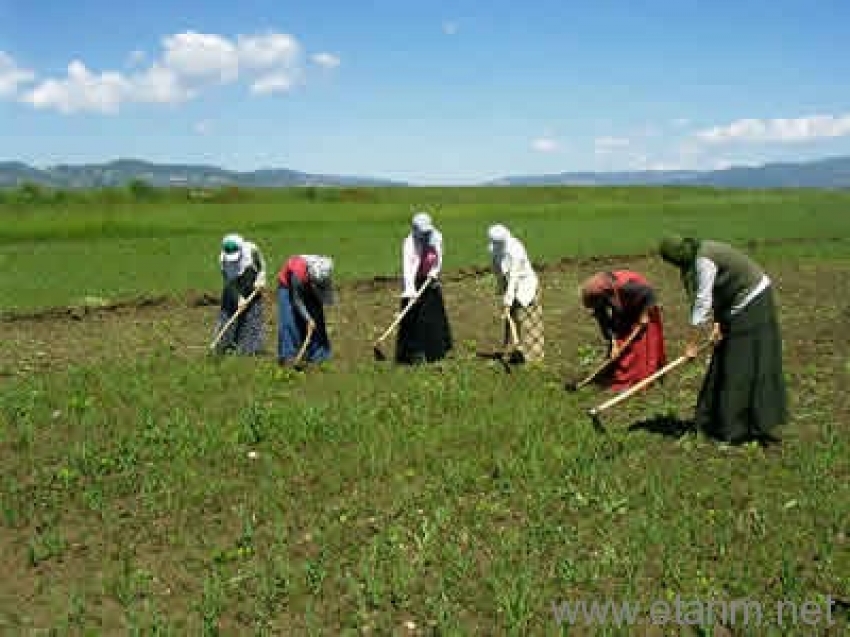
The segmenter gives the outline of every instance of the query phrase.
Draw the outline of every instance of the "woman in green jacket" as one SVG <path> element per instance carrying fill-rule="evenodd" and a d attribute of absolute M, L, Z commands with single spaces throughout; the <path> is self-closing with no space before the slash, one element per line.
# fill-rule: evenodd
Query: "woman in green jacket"
<path fill-rule="evenodd" d="M 697 356 L 701 327 L 713 320 L 712 338 L 714 347 L 709 368 L 700 391 L 695 417 L 695 426 L 715 438 L 732 443 L 770 439 L 772 430 L 787 421 L 787 394 L 783 375 L 782 342 L 771 280 L 757 263 L 741 252 L 722 242 L 675 236 L 661 240 L 659 251 L 662 259 L 678 268 L 691 306 L 690 317 L 691 333 L 684 353 L 692 359 Z"/>

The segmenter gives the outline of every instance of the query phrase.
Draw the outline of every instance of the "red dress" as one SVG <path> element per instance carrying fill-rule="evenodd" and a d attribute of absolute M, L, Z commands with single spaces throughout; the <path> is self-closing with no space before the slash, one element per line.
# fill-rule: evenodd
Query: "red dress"
<path fill-rule="evenodd" d="M 616 341 L 618 346 L 625 342 L 639 322 L 645 309 L 649 316 L 649 323 L 610 367 L 604 379 L 613 391 L 621 391 L 650 376 L 667 363 L 661 310 L 656 303 L 654 291 L 646 279 L 638 273 L 626 270 L 613 271 L 613 293 L 596 312 L 596 317 L 605 338 Z"/>

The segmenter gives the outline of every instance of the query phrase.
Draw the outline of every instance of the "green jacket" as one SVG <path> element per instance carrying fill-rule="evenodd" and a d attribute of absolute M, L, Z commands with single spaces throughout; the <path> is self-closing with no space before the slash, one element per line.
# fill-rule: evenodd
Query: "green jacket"
<path fill-rule="evenodd" d="M 732 308 L 744 300 L 749 293 L 758 285 L 765 273 L 762 268 L 747 256 L 725 243 L 711 240 L 703 240 L 696 257 L 704 257 L 712 261 L 717 266 L 717 272 L 712 292 L 713 300 L 713 308 L 715 316 L 721 319 L 728 319 Z"/>

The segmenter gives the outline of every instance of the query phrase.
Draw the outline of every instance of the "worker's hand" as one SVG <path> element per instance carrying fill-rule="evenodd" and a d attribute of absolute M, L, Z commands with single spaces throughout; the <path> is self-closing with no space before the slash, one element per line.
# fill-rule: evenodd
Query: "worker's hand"
<path fill-rule="evenodd" d="M 313 319 L 309 319 L 307 323 L 307 329 L 309 334 L 311 334 L 315 331 L 316 327 L 316 323 Z"/>
<path fill-rule="evenodd" d="M 644 326 L 648 325 L 650 321 L 650 317 L 648 312 L 644 312 L 641 316 L 639 321 L 642 326 Z"/>
<path fill-rule="evenodd" d="M 623 349 L 615 342 L 617 341 L 612 340 L 610 350 L 610 359 L 615 359 L 619 356 Z"/>
<path fill-rule="evenodd" d="M 699 349 L 697 344 L 693 342 L 688 342 L 685 348 L 685 354 L 684 352 L 685 357 L 692 360 L 696 358 L 698 354 L 698 349 Z"/>
<path fill-rule="evenodd" d="M 237 303 L 237 310 L 241 312 L 247 304 L 247 300 L 244 296 L 239 296 Z"/>
<path fill-rule="evenodd" d="M 716 344 L 720 342 L 723 338 L 721 327 L 719 323 L 715 322 L 712 329 L 711 338 L 712 343 Z"/>
<path fill-rule="evenodd" d="M 504 306 L 503 309 L 502 315 L 502 319 L 507 321 L 510 317 L 511 306 Z"/>
<path fill-rule="evenodd" d="M 260 279 L 257 279 L 254 283 L 254 289 L 257 290 L 263 290 L 265 287 L 265 281 Z"/>

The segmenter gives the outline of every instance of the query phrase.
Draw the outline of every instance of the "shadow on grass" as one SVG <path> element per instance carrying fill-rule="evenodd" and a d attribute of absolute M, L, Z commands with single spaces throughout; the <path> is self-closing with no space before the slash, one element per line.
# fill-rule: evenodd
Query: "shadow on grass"
<path fill-rule="evenodd" d="M 690 433 L 697 433 L 697 429 L 693 420 L 685 420 L 672 416 L 660 414 L 648 419 L 634 423 L 628 427 L 628 432 L 643 431 L 667 437 L 678 439 Z M 714 435 L 710 432 L 702 432 L 707 439 L 716 443 L 734 446 L 740 446 L 756 442 L 763 450 L 779 448 L 783 442 L 781 438 L 770 434 L 749 436 L 735 440 L 724 440 Z"/>
<path fill-rule="evenodd" d="M 668 415 L 656 415 L 651 418 L 637 422 L 629 426 L 628 432 L 643 431 L 673 438 L 680 438 L 685 435 L 696 431 L 694 422 L 691 420 L 684 420 Z"/>

